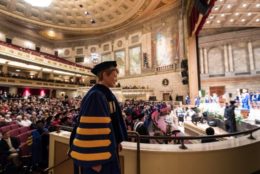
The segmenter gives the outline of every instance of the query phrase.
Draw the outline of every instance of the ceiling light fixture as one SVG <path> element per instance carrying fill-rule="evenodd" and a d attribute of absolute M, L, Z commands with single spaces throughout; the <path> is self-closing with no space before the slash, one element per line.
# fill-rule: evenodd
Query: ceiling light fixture
<path fill-rule="evenodd" d="M 221 17 L 225 17 L 225 14 L 221 14 Z"/>
<path fill-rule="evenodd" d="M 219 7 L 215 7 L 214 10 L 217 11 L 219 10 Z"/>
<path fill-rule="evenodd" d="M 241 19 L 241 22 L 245 22 L 246 20 L 245 19 Z"/>
<path fill-rule="evenodd" d="M 47 33 L 49 37 L 55 37 L 56 35 L 56 34 L 53 30 L 49 30 Z"/>
<path fill-rule="evenodd" d="M 259 8 L 260 6 L 260 4 L 256 4 L 256 7 Z"/>
<path fill-rule="evenodd" d="M 210 24 L 210 21 L 205 22 L 208 24 Z"/>
<path fill-rule="evenodd" d="M 93 19 L 90 20 L 91 24 L 95 24 L 97 22 Z"/>
<path fill-rule="evenodd" d="M 230 19 L 230 22 L 234 22 L 234 19 Z"/>
<path fill-rule="evenodd" d="M 84 12 L 84 13 L 86 16 L 91 14 L 87 11 Z"/>
<path fill-rule="evenodd" d="M 256 18 L 256 22 L 260 22 L 260 21 L 259 17 L 257 20 Z"/>
<path fill-rule="evenodd" d="M 238 14 L 240 13 L 235 13 L 236 16 L 240 15 Z"/>
<path fill-rule="evenodd" d="M 218 20 L 217 19 L 217 23 L 220 23 L 222 21 Z"/>
<path fill-rule="evenodd" d="M 247 4 L 243 4 L 242 7 L 245 7 L 243 8 L 247 7 Z"/>
<path fill-rule="evenodd" d="M 251 16 L 253 14 L 250 12 L 246 15 Z"/>
<path fill-rule="evenodd" d="M 24 0 L 25 2 L 35 7 L 48 7 L 52 2 L 52 0 Z"/>
<path fill-rule="evenodd" d="M 229 4 L 228 6 L 227 4 L 227 8 L 229 8 L 229 9 L 233 6 Z"/>

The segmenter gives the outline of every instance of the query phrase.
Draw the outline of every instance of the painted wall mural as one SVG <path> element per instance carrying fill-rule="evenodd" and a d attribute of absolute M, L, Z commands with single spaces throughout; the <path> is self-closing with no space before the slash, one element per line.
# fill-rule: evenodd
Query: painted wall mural
<path fill-rule="evenodd" d="M 171 27 L 169 27 L 160 31 L 156 34 L 156 58 L 157 66 L 165 66 L 173 64 L 173 47 L 176 47 L 176 41 L 174 45 L 173 42 L 174 41 L 177 39 L 173 37 L 173 35 Z"/>
<path fill-rule="evenodd" d="M 115 59 L 117 62 L 117 67 L 119 71 L 119 72 L 118 76 L 120 77 L 125 76 L 125 69 L 126 71 L 125 66 L 125 58 L 126 60 L 125 56 L 126 58 L 125 53 L 125 51 L 116 51 L 115 54 Z"/>
<path fill-rule="evenodd" d="M 141 74 L 141 48 L 139 45 L 138 47 L 134 47 L 129 49 L 129 53 L 130 65 L 130 75 L 139 74 Z"/>
<path fill-rule="evenodd" d="M 108 54 L 103 54 L 102 57 L 102 62 L 106 61 L 110 61 L 113 60 L 112 57 L 111 53 L 106 53 Z"/>

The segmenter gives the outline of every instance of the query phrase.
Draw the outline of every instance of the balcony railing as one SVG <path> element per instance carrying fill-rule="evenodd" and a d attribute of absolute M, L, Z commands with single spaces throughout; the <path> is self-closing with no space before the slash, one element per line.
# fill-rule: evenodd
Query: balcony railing
<path fill-rule="evenodd" d="M 8 77 L 0 76 L 0 83 L 12 86 L 22 86 L 39 87 L 51 88 L 66 89 L 78 89 L 80 85 L 81 86 L 85 86 L 85 84 L 78 84 L 66 82 L 54 80 L 35 79 L 34 79 L 19 77 Z"/>
<path fill-rule="evenodd" d="M 157 72 L 165 71 L 169 71 L 173 70 L 176 71 L 176 67 L 177 69 L 176 64 L 172 64 L 170 65 L 158 67 L 156 69 Z"/>
<path fill-rule="evenodd" d="M 0 41 L 0 54 L 17 59 L 18 60 L 26 61 L 35 63 L 36 64 L 47 66 L 54 68 L 59 68 L 59 69 L 71 71 L 76 72 L 82 74 L 90 74 L 90 68 L 85 66 L 81 65 L 75 63 L 56 56 L 53 56 L 46 53 L 42 53 L 32 50 L 16 46 L 17 45 L 8 44 L 4 42 Z"/>

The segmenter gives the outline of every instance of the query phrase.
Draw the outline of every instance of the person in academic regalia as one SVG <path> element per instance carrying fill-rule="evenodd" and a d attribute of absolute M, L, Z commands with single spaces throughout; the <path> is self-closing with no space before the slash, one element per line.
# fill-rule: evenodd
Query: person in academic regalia
<path fill-rule="evenodd" d="M 245 109 L 249 110 L 250 108 L 250 96 L 247 90 L 245 89 L 243 89 L 242 100 L 242 108 Z"/>
<path fill-rule="evenodd" d="M 69 154 L 74 162 L 74 174 L 120 174 L 119 155 L 119 151 L 122 148 L 120 143 L 127 139 L 127 132 L 118 101 L 109 88 L 115 86 L 117 79 L 117 75 L 118 73 L 116 61 L 108 61 L 96 65 L 91 71 L 94 74 L 98 77 L 98 84 L 92 87 L 82 100 L 80 112 L 78 117 L 78 121 L 72 132 L 70 140 L 70 149 Z"/>
<path fill-rule="evenodd" d="M 225 111 L 225 115 L 224 115 L 227 120 L 226 122 L 226 126 L 227 130 L 229 133 L 233 133 L 237 131 L 236 123 L 235 110 L 236 106 L 236 102 L 234 101 L 230 101 L 230 105 L 227 107 L 226 107 Z"/>

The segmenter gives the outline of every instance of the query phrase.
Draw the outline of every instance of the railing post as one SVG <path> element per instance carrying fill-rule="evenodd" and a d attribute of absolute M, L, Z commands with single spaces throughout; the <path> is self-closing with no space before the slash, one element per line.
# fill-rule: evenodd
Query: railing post
<path fill-rule="evenodd" d="M 249 137 L 247 138 L 251 140 L 255 140 L 257 139 L 253 136 L 253 132 L 251 132 Z"/>
<path fill-rule="evenodd" d="M 180 144 L 179 148 L 184 150 L 188 149 L 186 145 L 185 147 L 184 140 L 184 139 L 179 140 L 181 141 L 181 146 Z"/>
<path fill-rule="evenodd" d="M 137 146 L 137 165 L 136 163 L 137 167 L 137 174 L 141 174 L 141 170 L 140 159 L 140 136 L 138 132 L 132 131 L 128 131 L 128 133 L 133 134 L 136 136 Z"/>

